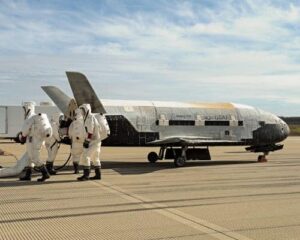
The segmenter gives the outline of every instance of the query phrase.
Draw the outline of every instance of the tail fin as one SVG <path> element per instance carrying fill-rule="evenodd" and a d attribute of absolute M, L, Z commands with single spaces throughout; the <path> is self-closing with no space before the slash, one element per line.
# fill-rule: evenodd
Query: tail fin
<path fill-rule="evenodd" d="M 45 92 L 52 100 L 61 111 L 62 113 L 68 117 L 70 117 L 69 108 L 70 103 L 74 101 L 74 99 L 73 99 L 68 96 L 62 91 L 58 88 L 54 86 L 42 86 L 42 88 Z"/>
<path fill-rule="evenodd" d="M 107 112 L 106 111 L 104 107 L 91 85 L 86 76 L 81 73 L 77 72 L 66 72 L 73 94 L 78 105 L 79 106 L 85 103 L 89 103 L 91 106 L 93 114 L 94 113 L 99 113 L 103 114 Z"/>

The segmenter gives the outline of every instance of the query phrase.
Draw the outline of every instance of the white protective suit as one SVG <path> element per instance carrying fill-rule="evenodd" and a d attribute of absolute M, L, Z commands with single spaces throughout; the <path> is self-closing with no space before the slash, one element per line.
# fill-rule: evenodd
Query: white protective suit
<path fill-rule="evenodd" d="M 11 177 L 19 175 L 28 164 L 29 160 L 28 154 L 26 152 L 17 162 L 15 166 L 6 168 L 0 168 L 0 178 Z"/>
<path fill-rule="evenodd" d="M 83 151 L 83 143 L 85 139 L 86 135 L 86 132 L 84 126 L 84 122 L 82 114 L 80 109 L 76 109 L 75 112 L 75 117 L 73 121 L 69 127 L 69 131 L 68 133 L 72 143 L 71 148 L 71 155 L 73 163 L 78 164 L 79 164 Z"/>
<path fill-rule="evenodd" d="M 46 166 L 47 170 L 50 175 L 54 175 L 57 173 L 55 169 L 54 168 L 54 160 L 55 160 L 60 146 L 60 142 L 61 138 L 60 139 L 59 131 L 60 119 L 62 115 L 61 113 L 57 113 L 53 115 L 52 114 L 50 121 L 50 122 L 52 129 L 52 135 L 51 137 L 46 139 L 45 142 L 45 146 L 47 150 L 48 156 L 47 160 L 46 161 Z"/>
<path fill-rule="evenodd" d="M 11 177 L 19 175 L 23 170 L 25 167 L 29 165 L 29 157 L 27 153 L 28 152 L 24 153 L 22 157 L 17 161 L 15 166 L 7 168 L 1 168 L 0 171 L 0 178 L 5 177 Z M 24 115 L 24 119 L 25 121 L 35 115 L 35 103 L 33 102 L 25 102 L 27 103 L 23 103 Z"/>
<path fill-rule="evenodd" d="M 101 166 L 100 157 L 101 141 L 106 138 L 109 134 L 109 127 L 107 122 L 105 116 L 99 114 L 97 120 L 96 115 L 91 113 L 91 108 L 90 104 L 82 104 L 79 108 L 82 112 L 84 124 L 85 134 L 85 139 L 83 143 L 84 148 L 82 158 L 82 164 L 84 167 L 84 173 L 82 177 L 76 178 L 80 181 L 85 181 L 90 179 L 95 180 L 101 180 Z M 90 172 L 91 160 L 94 166 L 95 172 L 95 176 L 90 178 L 89 176 Z M 100 136 L 103 135 L 103 138 Z"/>
<path fill-rule="evenodd" d="M 25 121 L 22 128 L 22 136 L 26 137 L 26 147 L 29 158 L 29 164 L 30 168 L 32 165 L 32 162 L 35 166 L 39 167 L 44 165 L 43 161 L 41 161 L 40 156 L 40 151 L 45 140 L 51 138 L 52 134 L 52 128 L 50 123 L 46 114 L 40 113 L 39 114 L 31 116 L 29 119 L 25 120 Z"/>
<path fill-rule="evenodd" d="M 95 167 L 101 167 L 101 164 L 99 156 L 100 154 L 101 142 L 100 129 L 100 125 L 94 114 L 91 113 L 91 108 L 90 104 L 84 104 L 79 107 L 80 108 L 82 112 L 84 117 L 84 127 L 86 132 L 85 141 L 89 142 L 89 146 L 88 148 L 84 148 L 82 160 L 82 165 L 83 163 L 84 168 L 90 168 L 92 160 Z"/>
<path fill-rule="evenodd" d="M 62 114 L 58 113 L 54 115 L 53 115 L 50 120 L 50 124 L 52 128 L 52 135 L 51 137 L 46 139 L 45 142 L 45 146 L 47 150 L 48 154 L 47 163 L 53 163 L 56 157 L 59 147 L 60 138 L 59 133 L 59 126 L 60 116 L 61 118 Z"/>
<path fill-rule="evenodd" d="M 24 120 L 26 120 L 30 118 L 35 115 L 35 103 L 33 102 L 26 102 L 24 103 L 23 104 L 24 116 Z"/>
<path fill-rule="evenodd" d="M 105 116 L 101 114 L 95 114 L 96 119 L 97 119 L 100 126 L 100 135 L 101 141 L 107 138 L 110 134 L 110 128 L 108 124 L 107 120 Z"/>

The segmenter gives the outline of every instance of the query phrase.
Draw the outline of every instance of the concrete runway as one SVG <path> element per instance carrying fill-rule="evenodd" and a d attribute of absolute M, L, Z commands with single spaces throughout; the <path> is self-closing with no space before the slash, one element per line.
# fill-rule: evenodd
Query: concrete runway
<path fill-rule="evenodd" d="M 0 239 L 28 239 L 32 240 L 37 239 L 201 239 L 241 240 L 252 239 L 300 239 L 300 137 L 290 137 L 285 143 L 284 150 L 270 154 L 268 163 L 256 163 L 257 154 L 241 153 L 242 147 L 211 148 L 212 162 L 188 162 L 185 168 L 174 168 L 172 161 L 162 161 L 155 164 L 146 163 L 146 157 L 151 148 L 103 148 L 103 181 L 76 182 L 76 176 L 72 174 L 71 168 L 64 170 L 43 184 L 36 183 L 36 175 L 30 183 L 18 182 L 16 178 L 0 179 Z M 0 148 L 20 156 L 26 147 L 16 144 L 5 144 L 1 142 Z M 60 166 L 68 156 L 69 147 L 61 147 L 56 164 Z M 7 166 L 13 164 L 15 160 L 11 157 L 0 157 L 0 165 Z"/>

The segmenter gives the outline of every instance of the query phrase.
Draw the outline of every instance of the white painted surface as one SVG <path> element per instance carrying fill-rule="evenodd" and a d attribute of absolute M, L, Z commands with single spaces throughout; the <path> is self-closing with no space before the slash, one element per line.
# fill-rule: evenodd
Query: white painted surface
<path fill-rule="evenodd" d="M 218 106 L 221 110 L 222 108 L 227 107 L 227 108 L 231 106 L 233 108 L 237 106 L 241 106 L 250 108 L 250 107 L 242 105 L 238 105 L 230 103 L 216 103 L 210 102 L 212 103 L 206 102 L 186 102 L 166 101 L 153 101 L 133 100 L 119 100 L 105 99 L 101 99 L 102 102 L 104 106 L 122 106 L 124 107 L 133 106 L 147 107 L 147 106 L 151 107 L 155 106 L 156 107 L 160 107 L 181 108 L 218 108 Z"/>
<path fill-rule="evenodd" d="M 24 119 L 24 111 L 22 107 L 23 106 L 0 106 L 0 109 L 6 108 L 7 109 L 6 114 L 6 122 L 3 122 L 2 117 L 2 110 L 0 113 L 1 114 L 0 119 L 0 138 L 14 138 L 21 129 Z M 53 106 L 36 106 L 36 113 L 45 113 L 47 114 L 49 118 L 59 112 L 58 108 Z M 2 130 L 7 127 L 6 132 L 2 131 Z"/>
<path fill-rule="evenodd" d="M 0 107 L 0 134 L 5 134 L 7 129 L 5 128 L 7 127 L 6 124 L 6 107 Z"/>
<path fill-rule="evenodd" d="M 235 108 L 242 109 L 254 109 L 254 107 L 247 105 L 235 103 L 232 103 L 232 104 Z"/>
<path fill-rule="evenodd" d="M 6 168 L 1 168 L 0 171 L 0 178 L 9 177 L 13 177 L 19 175 L 28 164 L 29 158 L 27 153 L 24 153 L 22 157 L 16 162 L 15 166 Z"/>

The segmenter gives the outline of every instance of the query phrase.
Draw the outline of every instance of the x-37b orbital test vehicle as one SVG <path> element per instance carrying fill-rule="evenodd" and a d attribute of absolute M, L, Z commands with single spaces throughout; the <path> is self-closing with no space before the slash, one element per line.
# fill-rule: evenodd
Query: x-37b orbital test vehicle
<path fill-rule="evenodd" d="M 287 124 L 275 115 L 250 106 L 231 103 L 193 103 L 171 102 L 145 101 L 111 100 L 99 100 L 95 92 L 87 79 L 83 74 L 76 72 L 66 72 L 77 106 L 86 103 L 90 103 L 92 107 L 92 112 L 97 113 L 105 114 L 110 128 L 110 135 L 107 139 L 103 141 L 103 146 L 159 146 L 161 150 L 157 153 L 151 151 L 148 155 L 148 161 L 153 163 L 158 160 L 167 159 L 173 159 L 175 166 L 179 167 L 184 166 L 187 160 L 211 160 L 209 149 L 210 146 L 245 146 L 247 151 L 261 153 L 258 158 L 258 161 L 266 161 L 267 153 L 283 149 L 283 145 L 278 143 L 286 139 L 289 134 L 289 128 Z M 66 94 L 56 87 L 52 86 L 44 86 L 43 89 L 65 115 L 68 115 L 68 106 L 71 100 Z"/>

